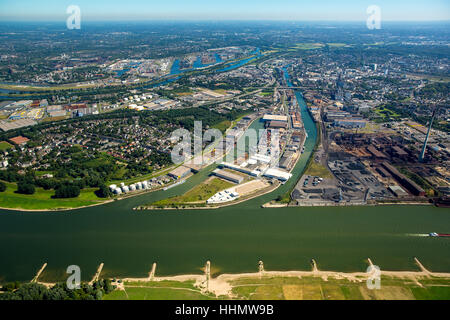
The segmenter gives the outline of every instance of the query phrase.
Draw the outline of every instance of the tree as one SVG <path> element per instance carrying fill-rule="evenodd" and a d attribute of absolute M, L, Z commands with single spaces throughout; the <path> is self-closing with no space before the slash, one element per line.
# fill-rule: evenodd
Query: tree
<path fill-rule="evenodd" d="M 26 194 L 31 195 L 35 193 L 35 186 L 29 182 L 25 181 L 20 181 L 18 184 L 18 188 L 17 193 Z"/>
<path fill-rule="evenodd" d="M 2 192 L 6 191 L 7 188 L 5 183 L 0 181 L 0 192 Z"/>
<path fill-rule="evenodd" d="M 80 189 L 78 186 L 72 185 L 62 185 L 56 189 L 54 197 L 57 198 L 74 198 L 79 196 L 80 194 Z"/>
<path fill-rule="evenodd" d="M 110 190 L 105 184 L 101 184 L 99 190 L 98 190 L 95 192 L 98 197 L 102 198 L 106 198 L 112 196 L 112 194 Z"/>

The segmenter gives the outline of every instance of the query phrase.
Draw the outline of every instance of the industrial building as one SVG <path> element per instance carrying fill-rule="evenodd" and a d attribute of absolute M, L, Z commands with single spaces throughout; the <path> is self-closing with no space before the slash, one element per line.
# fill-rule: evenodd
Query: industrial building
<path fill-rule="evenodd" d="M 286 151 L 280 160 L 279 166 L 283 169 L 290 169 L 294 163 L 295 157 L 294 157 L 296 153 L 292 151 Z"/>
<path fill-rule="evenodd" d="M 267 121 L 278 121 L 287 122 L 288 118 L 287 116 L 283 115 L 277 115 L 265 114 L 262 119 L 262 121 L 266 122 Z"/>
<path fill-rule="evenodd" d="M 242 183 L 244 179 L 244 177 L 221 169 L 217 169 L 213 171 L 213 175 L 217 176 L 218 177 L 229 181 L 237 184 Z"/>
<path fill-rule="evenodd" d="M 398 183 L 412 194 L 416 196 L 425 196 L 425 191 L 419 186 L 414 182 L 409 179 L 402 174 L 394 167 L 388 163 L 383 161 L 382 165 L 397 181 Z"/>
<path fill-rule="evenodd" d="M 397 197 L 407 197 L 408 195 L 408 194 L 404 189 L 399 186 L 395 185 L 392 185 L 387 188 Z"/>
<path fill-rule="evenodd" d="M 299 112 L 293 112 L 295 113 L 291 113 L 292 128 L 293 127 L 295 129 L 301 129 L 302 127 L 302 120 Z"/>
<path fill-rule="evenodd" d="M 337 126 L 347 128 L 363 128 L 365 127 L 367 122 L 365 120 L 352 118 L 342 118 L 340 119 L 335 119 L 334 121 L 334 125 Z"/>
<path fill-rule="evenodd" d="M 281 181 L 285 181 L 289 180 L 292 176 L 292 174 L 288 173 L 288 172 L 273 168 L 270 168 L 262 175 L 269 178 L 275 178 Z"/>
<path fill-rule="evenodd" d="M 225 162 L 221 164 L 221 167 L 223 167 L 238 171 L 249 175 L 257 177 L 261 175 L 261 171 L 256 169 L 248 168 L 241 166 L 236 165 L 231 163 L 227 163 Z"/>
<path fill-rule="evenodd" d="M 191 168 L 189 168 L 184 166 L 180 166 L 170 172 L 168 175 L 176 179 L 181 179 L 187 176 L 191 173 Z"/>
<path fill-rule="evenodd" d="M 20 119 L 22 120 L 10 121 L 0 121 L 0 129 L 6 132 L 6 131 L 13 130 L 29 126 L 33 126 L 37 124 L 38 123 L 34 120 L 30 119 Z"/>
<path fill-rule="evenodd" d="M 207 204 L 214 204 L 227 202 L 235 200 L 239 198 L 239 194 L 235 191 L 228 190 L 224 190 L 215 194 L 214 196 L 207 200 Z"/>
<path fill-rule="evenodd" d="M 275 121 L 267 121 L 265 125 L 266 128 L 275 129 L 287 129 L 287 125 L 288 126 L 287 122 L 282 121 L 278 121 L 274 120 Z"/>

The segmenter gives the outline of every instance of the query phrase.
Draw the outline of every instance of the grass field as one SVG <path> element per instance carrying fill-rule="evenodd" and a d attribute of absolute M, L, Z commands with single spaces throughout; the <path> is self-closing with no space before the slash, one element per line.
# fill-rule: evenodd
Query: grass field
<path fill-rule="evenodd" d="M 212 300 L 213 298 L 202 294 L 200 291 L 192 291 L 188 289 L 166 288 L 137 287 L 136 287 L 129 287 L 124 291 L 115 291 L 105 296 L 103 300 Z"/>
<path fill-rule="evenodd" d="M 79 197 L 70 199 L 51 199 L 54 194 L 54 190 L 45 190 L 41 188 L 36 188 L 35 194 L 31 195 L 27 195 L 15 193 L 17 186 L 15 183 L 5 183 L 8 189 L 4 192 L 0 193 L 0 207 L 5 208 L 31 210 L 50 210 L 76 208 L 101 203 L 106 201 L 97 197 L 94 192 L 97 189 L 83 189 Z"/>
<path fill-rule="evenodd" d="M 183 282 L 173 281 L 159 281 L 157 282 L 128 282 L 124 284 L 125 290 L 117 290 L 103 297 L 104 300 L 208 300 L 215 299 L 214 295 L 202 293 L 199 289 L 194 286 L 194 281 L 187 281 Z"/>
<path fill-rule="evenodd" d="M 233 184 L 218 178 L 212 178 L 208 179 L 204 182 L 180 196 L 170 198 L 161 200 L 151 204 L 157 206 L 165 206 L 182 204 L 191 203 L 203 203 L 219 191 L 227 189 L 233 186 Z"/>
<path fill-rule="evenodd" d="M 365 281 L 359 282 L 351 282 L 347 280 L 329 279 L 325 281 L 320 278 L 309 277 L 297 278 L 287 278 L 277 277 L 275 278 L 264 278 L 260 280 L 250 279 L 244 279 L 231 282 L 234 294 L 241 299 L 259 300 L 264 299 L 301 300 L 446 300 L 450 299 L 450 279 L 440 279 L 436 282 L 431 284 L 427 284 L 426 280 L 420 281 L 423 287 L 421 287 L 409 280 L 396 278 L 396 279 L 382 277 L 380 289 L 373 290 L 368 289 Z"/>
<path fill-rule="evenodd" d="M 316 176 L 324 178 L 333 178 L 333 176 L 329 170 L 325 167 L 319 163 L 315 162 L 316 161 L 311 161 L 309 166 L 307 170 L 305 171 L 304 175 Z"/>
<path fill-rule="evenodd" d="M 13 146 L 7 142 L 5 141 L 1 141 L 0 144 L 0 151 L 8 150 L 9 149 L 13 148 Z"/>
<path fill-rule="evenodd" d="M 326 44 L 330 47 L 344 47 L 348 44 L 342 43 L 328 43 Z"/>
<path fill-rule="evenodd" d="M 320 48 L 324 47 L 324 44 L 320 43 L 297 43 L 293 48 L 297 49 L 306 50 L 311 50 Z"/>
<path fill-rule="evenodd" d="M 231 123 L 231 121 L 227 120 L 225 120 L 213 126 L 212 128 L 218 129 L 219 130 L 223 133 L 230 127 Z"/>
<path fill-rule="evenodd" d="M 70 85 L 50 86 L 47 87 L 43 86 L 21 85 L 15 85 L 1 84 L 0 88 L 3 89 L 14 91 L 47 91 L 71 90 L 82 89 L 90 88 L 94 88 L 96 86 L 93 84 L 74 85 L 74 84 Z"/>
<path fill-rule="evenodd" d="M 264 277 L 260 279 L 256 278 L 243 278 L 229 282 L 232 287 L 232 291 L 230 296 L 215 297 L 211 294 L 202 293 L 199 289 L 195 287 L 193 281 L 180 282 L 174 281 L 124 283 L 125 290 L 117 290 L 105 296 L 104 300 L 176 300 L 180 299 L 193 300 L 217 299 L 252 300 L 450 300 L 450 279 L 442 279 L 423 278 L 419 279 L 421 287 L 410 279 L 382 277 L 380 289 L 369 290 L 364 280 L 355 282 L 343 279 L 328 278 L 326 281 L 318 277 L 307 276 L 302 278 L 294 277 Z"/>
<path fill-rule="evenodd" d="M 382 119 L 382 121 L 389 121 L 392 119 L 400 119 L 401 117 L 402 116 L 392 110 L 382 106 L 380 106 L 376 108 L 375 107 L 374 111 L 376 115 Z"/>

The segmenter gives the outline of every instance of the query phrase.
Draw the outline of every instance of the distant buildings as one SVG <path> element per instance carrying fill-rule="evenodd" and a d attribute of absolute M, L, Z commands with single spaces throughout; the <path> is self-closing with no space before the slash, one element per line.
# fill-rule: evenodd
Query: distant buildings
<path fill-rule="evenodd" d="M 286 123 L 288 122 L 274 120 L 272 121 L 267 121 L 265 126 L 267 127 L 265 128 L 276 129 L 287 129 L 288 124 Z"/>
<path fill-rule="evenodd" d="M 288 118 L 287 116 L 283 115 L 279 115 L 265 114 L 262 119 L 262 121 L 276 121 L 287 122 Z"/>
<path fill-rule="evenodd" d="M 13 130 L 25 127 L 30 126 L 36 125 L 38 123 L 34 120 L 30 119 L 20 119 L 22 120 L 10 121 L 0 121 L 0 129 L 6 132 L 6 131 Z"/>
<path fill-rule="evenodd" d="M 347 128 L 364 128 L 368 122 L 365 120 L 353 118 L 343 118 L 341 119 L 335 119 L 334 121 L 334 125 L 337 126 Z"/>

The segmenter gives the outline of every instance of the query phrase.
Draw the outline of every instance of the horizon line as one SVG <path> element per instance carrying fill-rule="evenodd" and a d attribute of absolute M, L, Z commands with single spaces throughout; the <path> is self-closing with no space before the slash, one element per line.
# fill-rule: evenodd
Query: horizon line
<path fill-rule="evenodd" d="M 365 23 L 367 20 L 331 20 L 313 19 L 309 20 L 291 19 L 185 19 L 174 18 L 172 19 L 168 18 L 132 19 L 112 19 L 108 18 L 102 19 L 83 19 L 84 22 L 317 22 L 340 23 Z M 67 19 L 41 19 L 37 20 L 31 19 L 21 19 L 13 18 L 9 19 L 0 16 L 0 19 L 8 19 L 6 20 L 0 21 L 0 23 L 9 22 L 44 22 L 65 23 Z M 444 22 L 450 23 L 450 19 L 444 20 L 390 20 L 386 19 L 381 22 L 411 23 Z"/>

